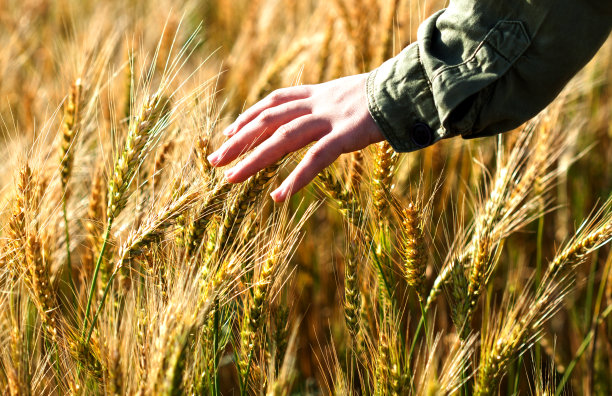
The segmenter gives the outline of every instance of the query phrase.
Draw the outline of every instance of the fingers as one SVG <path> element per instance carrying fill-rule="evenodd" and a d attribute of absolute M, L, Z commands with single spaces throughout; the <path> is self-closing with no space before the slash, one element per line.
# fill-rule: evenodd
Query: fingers
<path fill-rule="evenodd" d="M 241 129 L 229 139 L 216 151 L 208 157 L 209 162 L 214 166 L 221 166 L 226 165 L 250 149 L 257 146 L 271 136 L 278 128 L 287 123 L 302 116 L 309 114 L 311 110 L 311 105 L 308 100 L 296 100 L 285 104 L 263 110 L 258 116 Z"/>
<path fill-rule="evenodd" d="M 310 94 L 310 90 L 308 86 L 295 86 L 276 90 L 241 114 L 238 118 L 223 131 L 223 134 L 227 136 L 232 136 L 238 132 L 242 128 L 256 118 L 263 111 L 268 108 L 274 107 L 282 104 L 291 101 L 307 98 Z"/>
<path fill-rule="evenodd" d="M 341 146 L 336 138 L 330 138 L 331 135 L 328 134 L 309 149 L 302 160 L 288 177 L 283 182 L 280 187 L 271 193 L 272 198 L 278 203 L 283 201 L 307 185 L 324 169 L 333 163 L 342 153 Z"/>
<path fill-rule="evenodd" d="M 260 170 L 278 161 L 285 155 L 289 153 L 300 149 L 315 140 L 319 139 L 332 129 L 327 121 L 316 118 L 310 115 L 306 115 L 295 119 L 286 124 L 281 126 L 270 138 L 266 140 L 238 164 L 226 172 L 227 180 L 235 183 L 243 181 Z"/>

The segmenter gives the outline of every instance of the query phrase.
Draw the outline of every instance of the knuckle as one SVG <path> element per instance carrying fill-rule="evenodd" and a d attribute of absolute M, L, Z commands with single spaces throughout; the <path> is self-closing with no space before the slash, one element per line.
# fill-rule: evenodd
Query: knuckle
<path fill-rule="evenodd" d="M 295 101 L 288 106 L 288 110 L 292 111 L 296 111 L 305 110 L 309 113 L 312 114 L 314 111 L 314 107 L 312 101 L 308 98 L 297 101 Z"/>
<path fill-rule="evenodd" d="M 244 120 L 245 119 L 237 119 L 236 121 L 234 130 L 238 131 L 243 128 L 246 124 Z"/>
<path fill-rule="evenodd" d="M 288 127 L 286 123 L 285 125 L 280 126 L 276 131 L 276 133 L 280 139 L 284 139 L 289 138 L 292 131 L 291 128 Z"/>
<path fill-rule="evenodd" d="M 241 127 L 244 122 L 245 117 L 245 113 L 241 113 L 236 119 L 235 122 L 234 122 L 237 127 Z"/>
<path fill-rule="evenodd" d="M 325 152 L 325 147 L 323 146 L 314 146 L 307 152 L 308 160 L 311 162 L 317 162 L 324 158 Z"/>
<path fill-rule="evenodd" d="M 259 120 L 261 124 L 267 124 L 273 121 L 274 115 L 273 111 L 270 109 L 265 109 L 260 113 Z"/>
<path fill-rule="evenodd" d="M 282 88 L 283 89 L 277 89 L 273 91 L 268 95 L 268 99 L 272 102 L 277 102 L 281 100 L 282 100 L 285 95 L 286 89 Z"/>

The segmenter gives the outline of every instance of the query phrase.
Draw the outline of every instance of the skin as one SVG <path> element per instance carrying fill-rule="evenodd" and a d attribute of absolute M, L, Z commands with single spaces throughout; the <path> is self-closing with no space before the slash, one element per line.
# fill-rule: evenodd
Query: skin
<path fill-rule="evenodd" d="M 209 162 L 216 167 L 228 165 L 244 153 L 249 152 L 244 158 L 224 173 L 228 181 L 234 183 L 243 182 L 260 170 L 276 162 L 287 154 L 298 150 L 314 142 L 294 170 L 271 195 L 274 201 L 281 202 L 288 198 L 311 182 L 320 172 L 333 163 L 341 154 L 356 151 L 383 140 L 383 135 L 371 116 L 368 109 L 365 89 L 367 74 L 361 74 L 314 85 L 305 85 L 281 89 L 274 92 L 254 105 L 242 114 L 222 132 L 228 137 L 221 147 L 208 157 Z"/>

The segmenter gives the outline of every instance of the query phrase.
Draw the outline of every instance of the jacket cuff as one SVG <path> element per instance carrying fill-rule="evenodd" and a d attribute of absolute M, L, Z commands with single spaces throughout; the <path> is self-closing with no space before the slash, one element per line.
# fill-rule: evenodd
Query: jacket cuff
<path fill-rule="evenodd" d="M 370 114 L 381 130 L 386 139 L 397 152 L 409 152 L 424 148 L 439 140 L 443 134 L 440 130 L 440 123 L 433 96 L 430 83 L 425 73 L 419 57 L 419 48 L 416 42 L 407 47 L 397 56 L 388 60 L 368 75 L 366 90 Z"/>

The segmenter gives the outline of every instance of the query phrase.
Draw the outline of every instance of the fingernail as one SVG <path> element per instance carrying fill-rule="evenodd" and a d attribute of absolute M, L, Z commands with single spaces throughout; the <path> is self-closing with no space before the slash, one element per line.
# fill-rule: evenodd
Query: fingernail
<path fill-rule="evenodd" d="M 230 124 L 223 130 L 223 134 L 226 136 L 229 136 L 233 134 L 234 133 L 234 129 L 236 129 L 236 123 L 235 121 Z"/>
<path fill-rule="evenodd" d="M 218 152 L 214 152 L 208 156 L 207 159 L 210 164 L 214 166 L 218 162 L 219 158 L 219 156 Z"/>
<path fill-rule="evenodd" d="M 275 190 L 270 194 L 272 198 L 275 202 L 280 202 L 284 201 L 286 197 L 286 193 L 284 189 L 285 188 L 280 187 L 279 188 Z"/>
<path fill-rule="evenodd" d="M 235 171 L 233 168 L 231 169 L 229 169 L 224 172 L 225 177 L 228 179 L 229 179 L 234 175 Z"/>

